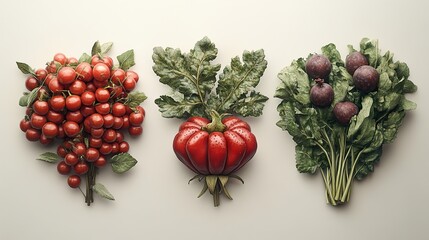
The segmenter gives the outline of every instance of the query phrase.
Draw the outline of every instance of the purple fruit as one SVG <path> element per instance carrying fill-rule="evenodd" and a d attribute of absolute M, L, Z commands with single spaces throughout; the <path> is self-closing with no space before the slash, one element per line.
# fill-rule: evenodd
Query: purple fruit
<path fill-rule="evenodd" d="M 351 118 L 355 115 L 357 115 L 359 110 L 357 106 L 352 102 L 347 101 L 345 102 L 340 102 L 335 105 L 333 111 L 335 117 L 340 124 L 345 125 L 349 124 Z"/>
<path fill-rule="evenodd" d="M 357 68 L 362 67 L 360 66 L 368 65 L 368 61 L 367 59 L 362 53 L 358 52 L 351 52 L 346 58 L 346 68 L 349 74 L 353 76 L 353 75 Z"/>
<path fill-rule="evenodd" d="M 332 69 L 332 65 L 328 58 L 323 55 L 315 54 L 310 57 L 307 61 L 305 66 L 307 74 L 313 79 L 318 79 L 318 78 L 322 79 L 327 80 L 328 77 Z"/>
<path fill-rule="evenodd" d="M 357 89 L 365 93 L 368 93 L 373 91 L 377 89 L 378 88 L 379 78 L 379 74 L 376 69 L 371 66 L 365 65 L 360 67 L 354 72 L 353 77 L 353 81 L 356 88 Z"/>
<path fill-rule="evenodd" d="M 317 79 L 315 85 L 311 88 L 310 93 L 310 100 L 312 104 L 318 107 L 326 107 L 330 106 L 334 98 L 334 92 L 332 87 L 321 79 Z"/>

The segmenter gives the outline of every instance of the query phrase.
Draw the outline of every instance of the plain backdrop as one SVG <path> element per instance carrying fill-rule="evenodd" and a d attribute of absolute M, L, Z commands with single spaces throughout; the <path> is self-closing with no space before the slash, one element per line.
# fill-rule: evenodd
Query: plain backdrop
<path fill-rule="evenodd" d="M 96 1 L 4 1 L 0 9 L 1 118 L 0 217 L 0 239 L 206 239 L 390 239 L 428 239 L 429 162 L 426 154 L 429 110 L 427 62 L 429 49 L 427 1 L 333 1 L 216 0 Z M 378 39 L 381 50 L 395 52 L 395 59 L 407 62 L 411 71 L 411 78 L 420 89 L 408 98 L 418 103 L 418 108 L 407 115 L 395 142 L 385 147 L 382 159 L 370 176 L 363 181 L 354 183 L 350 204 L 336 208 L 326 205 L 321 175 L 301 175 L 295 170 L 294 143 L 290 136 L 275 125 L 279 118 L 276 108 L 280 100 L 272 97 L 279 82 L 276 74 L 294 59 L 316 52 L 325 44 L 334 43 L 345 58 L 348 43 L 357 46 L 362 37 Z M 138 138 L 126 137 L 131 145 L 130 153 L 140 161 L 131 171 L 123 175 L 113 174 L 108 167 L 100 171 L 97 180 L 104 184 L 116 197 L 116 201 L 109 201 L 96 196 L 94 204 L 87 208 L 79 191 L 68 187 L 64 176 L 57 174 L 55 166 L 34 159 L 41 153 L 56 149 L 27 141 L 18 126 L 26 111 L 17 104 L 24 89 L 25 76 L 16 67 L 16 61 L 25 62 L 35 68 L 42 67 L 58 52 L 77 57 L 90 50 L 95 40 L 115 42 L 110 56 L 115 56 L 129 49 L 135 49 L 136 66 L 132 68 L 141 75 L 137 89 L 146 93 L 149 99 L 142 104 L 146 111 L 143 135 Z M 171 90 L 161 84 L 152 70 L 152 49 L 156 46 L 180 48 L 186 52 L 207 35 L 216 45 L 219 51 L 216 63 L 229 64 L 230 59 L 246 50 L 264 49 L 269 64 L 257 90 L 270 97 L 260 118 L 247 118 L 259 142 L 258 152 L 249 164 L 238 172 L 246 184 L 232 181 L 228 186 L 234 201 L 221 197 L 221 207 L 214 208 L 210 194 L 196 198 L 202 186 L 198 182 L 186 183 L 194 175 L 176 159 L 171 148 L 172 140 L 180 124 L 179 120 L 162 118 L 153 100 Z"/>

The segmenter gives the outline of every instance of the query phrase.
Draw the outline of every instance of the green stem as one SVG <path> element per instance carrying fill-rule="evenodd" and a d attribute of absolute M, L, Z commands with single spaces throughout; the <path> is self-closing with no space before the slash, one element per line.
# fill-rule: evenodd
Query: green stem
<path fill-rule="evenodd" d="M 360 150 L 355 159 L 354 156 L 354 149 L 352 149 L 352 164 L 353 164 L 349 174 L 348 175 L 348 179 L 344 192 L 342 196 L 341 201 L 344 202 L 349 198 L 350 192 L 351 183 L 354 178 L 354 173 L 355 167 L 362 153 L 365 148 L 361 150 Z"/>
<path fill-rule="evenodd" d="M 322 169 L 320 169 L 321 173 L 323 179 L 325 184 L 325 188 L 327 192 L 327 199 L 330 204 L 335 206 L 336 204 L 336 202 L 331 191 L 331 188 L 329 183 L 330 181 L 329 176 L 329 172 L 327 171 L 328 176 L 326 178 Z"/>
<path fill-rule="evenodd" d="M 210 133 L 213 132 L 224 132 L 226 128 L 226 127 L 222 122 L 222 118 L 217 111 L 213 110 L 210 112 L 211 118 L 211 122 L 202 128 L 204 130 Z"/>

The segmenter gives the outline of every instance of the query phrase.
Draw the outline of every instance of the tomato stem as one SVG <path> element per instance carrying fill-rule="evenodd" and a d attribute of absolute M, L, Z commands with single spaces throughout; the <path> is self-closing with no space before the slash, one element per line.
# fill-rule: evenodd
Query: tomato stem
<path fill-rule="evenodd" d="M 213 132 L 224 132 L 226 128 L 226 127 L 222 122 L 222 118 L 220 114 L 217 111 L 213 110 L 210 113 L 212 121 L 210 123 L 203 127 L 203 131 L 204 130 L 210 133 Z"/>

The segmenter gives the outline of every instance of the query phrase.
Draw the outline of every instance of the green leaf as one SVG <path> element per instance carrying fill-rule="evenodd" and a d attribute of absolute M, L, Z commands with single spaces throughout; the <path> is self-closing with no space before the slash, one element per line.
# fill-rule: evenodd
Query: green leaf
<path fill-rule="evenodd" d="M 378 41 L 376 40 L 371 40 L 367 38 L 363 38 L 360 43 L 360 52 L 366 56 L 370 65 L 374 67 L 377 67 L 377 63 L 379 59 L 380 53 L 380 51 L 378 47 Z"/>
<path fill-rule="evenodd" d="M 406 111 L 411 110 L 415 110 L 417 108 L 417 104 L 409 100 L 404 97 L 402 102 L 401 103 L 401 107 Z"/>
<path fill-rule="evenodd" d="M 28 103 L 29 92 L 26 92 L 23 94 L 24 95 L 20 97 L 19 102 L 19 106 L 23 107 L 27 107 Z"/>
<path fill-rule="evenodd" d="M 39 160 L 44 161 L 50 163 L 55 163 L 59 161 L 60 159 L 60 158 L 56 153 L 52 152 L 46 152 L 39 155 L 39 157 L 35 160 Z"/>
<path fill-rule="evenodd" d="M 22 73 L 26 74 L 30 74 L 34 76 L 36 75 L 34 71 L 28 64 L 20 62 L 16 62 L 16 63 L 18 67 L 21 71 Z"/>
<path fill-rule="evenodd" d="M 194 109 L 195 108 L 201 103 L 197 101 L 195 102 L 187 101 L 182 99 L 182 101 L 177 101 L 171 97 L 169 96 L 163 95 L 159 98 L 154 101 L 158 105 L 159 109 L 160 113 L 161 112 L 163 117 L 168 118 L 186 118 L 192 115 Z"/>
<path fill-rule="evenodd" d="M 331 84 L 334 91 L 334 100 L 331 106 L 335 106 L 336 103 L 344 101 L 347 95 L 349 87 L 349 81 L 351 78 L 350 73 L 349 75 L 347 71 L 344 67 L 340 67 L 339 69 L 338 67 L 338 73 L 334 75 L 332 75 L 332 82 Z M 336 68 L 335 66 L 334 69 Z"/>
<path fill-rule="evenodd" d="M 296 145 L 295 149 L 296 155 L 295 154 L 296 162 L 296 166 L 297 170 L 301 173 L 311 173 L 311 174 L 315 173 L 318 168 L 319 168 L 321 164 L 318 160 L 318 158 L 314 153 L 312 148 L 307 147 L 303 145 Z"/>
<path fill-rule="evenodd" d="M 400 111 L 396 112 L 394 111 L 387 115 L 383 122 L 382 120 L 383 133 L 384 143 L 389 143 L 393 141 L 396 137 L 398 130 L 402 123 L 402 121 L 405 115 L 405 111 Z"/>
<path fill-rule="evenodd" d="M 417 87 L 412 81 L 407 79 L 407 81 L 406 79 L 404 83 L 404 87 L 403 89 L 404 93 L 412 93 L 416 92 L 418 88 Z"/>
<path fill-rule="evenodd" d="M 91 61 L 91 55 L 90 57 L 87 53 L 83 53 L 79 59 L 78 62 L 80 63 L 85 62 L 90 63 Z"/>
<path fill-rule="evenodd" d="M 356 179 L 361 180 L 369 174 L 374 171 L 374 165 L 380 160 L 382 153 L 382 147 L 380 147 L 375 150 L 371 152 L 363 154 L 360 158 L 361 159 L 357 162 L 356 167 L 357 170 L 355 174 Z"/>
<path fill-rule="evenodd" d="M 91 55 L 93 56 L 101 53 L 101 46 L 99 41 L 96 41 L 93 46 L 91 51 Z"/>
<path fill-rule="evenodd" d="M 278 105 L 277 109 L 282 119 L 282 120 L 278 121 L 276 125 L 283 129 L 281 130 L 287 130 L 291 136 L 296 137 L 296 136 L 300 136 L 302 134 L 299 128 L 300 127 L 295 121 L 295 111 L 292 103 L 283 101 L 282 103 Z"/>
<path fill-rule="evenodd" d="M 356 120 L 352 120 L 348 130 L 347 136 L 348 140 L 350 138 L 358 131 L 365 119 L 367 119 L 370 115 L 373 102 L 373 99 L 369 96 L 367 96 L 363 98 L 362 103 L 362 107 L 355 119 Z"/>
<path fill-rule="evenodd" d="M 100 53 L 103 55 L 108 53 L 111 49 L 113 45 L 113 43 L 111 42 L 106 42 L 108 43 L 103 43 L 100 48 Z"/>
<path fill-rule="evenodd" d="M 104 185 L 100 183 L 97 183 L 92 186 L 93 191 L 99 195 L 100 196 L 109 200 L 115 200 L 114 196 L 110 193 Z"/>
<path fill-rule="evenodd" d="M 310 90 L 310 84 L 308 76 L 305 71 L 300 68 L 297 61 L 293 61 L 291 65 L 282 69 L 278 75 L 278 78 L 282 81 L 278 88 L 277 88 L 275 93 L 275 97 L 280 98 L 287 101 L 296 101 L 304 105 L 310 105 L 310 98 L 309 94 Z"/>
<path fill-rule="evenodd" d="M 120 153 L 115 155 L 110 159 L 110 163 L 112 167 L 112 169 L 115 173 L 119 173 L 119 174 L 123 173 L 127 171 L 133 167 L 137 164 L 137 160 L 134 158 L 128 153 Z"/>
<path fill-rule="evenodd" d="M 27 107 L 30 107 L 35 100 L 36 100 L 38 93 L 38 92 L 40 88 L 39 87 L 34 89 L 26 96 L 28 96 L 27 99 Z"/>
<path fill-rule="evenodd" d="M 249 96 L 240 99 L 235 103 L 234 103 L 232 107 L 233 111 L 234 112 L 244 117 L 251 116 L 257 117 L 258 116 L 262 115 L 262 111 L 264 106 L 264 104 L 268 99 L 269 98 L 263 95 L 258 92 L 252 91 Z"/>
<path fill-rule="evenodd" d="M 129 50 L 125 52 L 118 56 L 117 57 L 119 64 L 119 68 L 124 69 L 122 70 L 126 71 L 130 68 L 135 65 L 134 56 L 134 52 L 133 50 Z"/>
<path fill-rule="evenodd" d="M 396 70 L 396 72 L 398 79 L 408 79 L 409 75 L 410 75 L 410 71 L 408 65 L 406 63 L 398 62 L 398 66 Z"/>
<path fill-rule="evenodd" d="M 147 99 L 147 97 L 143 92 L 133 91 L 134 92 L 130 92 L 127 97 L 125 103 L 125 105 L 129 106 L 132 109 L 134 109 Z"/>
<path fill-rule="evenodd" d="M 245 96 L 248 92 L 253 91 L 258 84 L 267 66 L 267 62 L 265 59 L 265 55 L 263 50 L 259 50 L 257 51 L 244 51 L 242 58 L 243 62 L 241 62 L 238 56 L 232 59 L 230 65 L 225 67 L 222 74 L 220 74 L 217 88 L 216 89 L 216 93 L 220 96 L 221 104 L 217 108 L 217 112 L 232 112 L 234 104 Z"/>
<path fill-rule="evenodd" d="M 341 56 L 337 49 L 336 48 L 335 44 L 331 43 L 327 45 L 322 47 L 321 50 L 322 50 L 322 54 L 327 57 L 330 61 L 331 63 L 334 62 L 342 62 Z"/>
<path fill-rule="evenodd" d="M 359 129 L 358 133 L 354 136 L 353 140 L 353 144 L 356 145 L 365 146 L 373 141 L 374 136 L 376 131 L 376 123 L 374 119 L 370 118 L 365 118 Z"/>

